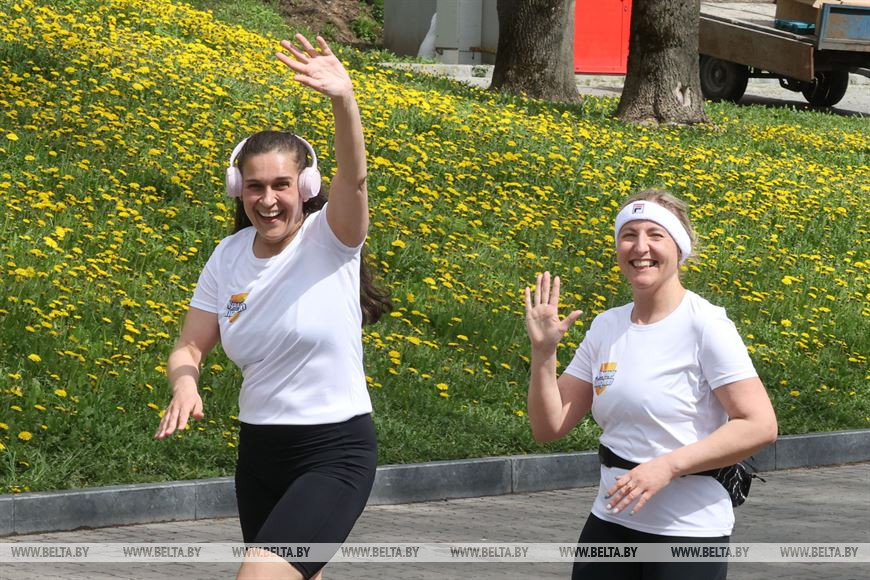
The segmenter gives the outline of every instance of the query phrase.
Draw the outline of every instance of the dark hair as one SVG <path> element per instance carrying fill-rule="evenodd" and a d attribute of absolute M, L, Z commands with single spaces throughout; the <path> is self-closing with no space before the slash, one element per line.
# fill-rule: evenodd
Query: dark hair
<path fill-rule="evenodd" d="M 256 155 L 272 152 L 288 152 L 294 154 L 299 172 L 308 165 L 308 152 L 301 140 L 292 133 L 277 131 L 263 131 L 250 136 L 236 158 L 237 166 L 242 174 L 245 161 Z M 360 260 L 360 302 L 363 324 L 372 324 L 378 321 L 381 316 L 392 309 L 389 291 L 378 285 L 368 264 L 366 248 L 364 246 Z M 235 219 L 233 229 L 233 234 L 252 225 L 245 211 L 241 198 L 236 198 Z M 312 213 L 321 210 L 326 203 L 327 199 L 322 190 L 319 194 L 303 203 L 303 215 L 306 217 Z"/>

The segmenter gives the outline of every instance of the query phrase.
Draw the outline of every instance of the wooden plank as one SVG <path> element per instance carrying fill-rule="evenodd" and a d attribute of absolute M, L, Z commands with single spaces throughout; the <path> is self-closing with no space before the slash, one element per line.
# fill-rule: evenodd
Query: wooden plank
<path fill-rule="evenodd" d="M 746 65 L 780 75 L 810 82 L 814 78 L 813 47 L 806 39 L 798 40 L 778 34 L 769 33 L 741 25 L 721 21 L 701 16 L 699 31 L 699 52 L 719 59 Z"/>
<path fill-rule="evenodd" d="M 796 20 L 818 25 L 819 9 L 813 5 L 812 1 L 802 2 L 799 0 L 779 0 L 776 6 L 776 17 L 781 19 Z"/>
<path fill-rule="evenodd" d="M 744 4 L 726 4 L 722 5 L 712 4 L 702 4 L 700 15 L 702 19 L 714 20 L 736 25 L 742 28 L 750 29 L 805 42 L 814 42 L 815 36 L 811 35 L 800 35 L 774 27 L 773 4 L 750 5 Z M 751 7 L 770 7 L 769 10 L 760 11 Z M 742 6 L 749 6 L 749 8 L 739 8 Z"/>
<path fill-rule="evenodd" d="M 702 2 L 700 9 L 701 15 L 715 17 L 719 19 L 734 22 L 749 22 L 755 25 L 769 28 L 773 28 L 776 5 L 772 3 L 750 3 L 742 2 L 714 3 Z"/>

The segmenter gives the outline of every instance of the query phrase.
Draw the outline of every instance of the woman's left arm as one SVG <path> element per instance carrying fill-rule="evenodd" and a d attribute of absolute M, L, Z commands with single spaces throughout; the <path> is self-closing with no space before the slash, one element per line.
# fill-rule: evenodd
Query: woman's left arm
<path fill-rule="evenodd" d="M 278 53 L 277 57 L 296 73 L 294 80 L 323 94 L 331 99 L 335 125 L 335 142 L 336 172 L 331 181 L 326 217 L 331 228 L 342 243 L 351 247 L 357 246 L 365 240 L 369 223 L 366 179 L 367 168 L 364 138 L 360 113 L 349 74 L 322 37 L 318 36 L 316 40 L 320 48 L 319 52 L 303 35 L 297 34 L 296 39 L 302 47 L 302 51 L 288 41 L 282 41 L 281 45 L 294 56 L 295 60 L 282 53 Z"/>
<path fill-rule="evenodd" d="M 616 483 L 607 493 L 611 500 L 610 505 L 618 512 L 637 500 L 631 513 L 638 511 L 656 493 L 677 477 L 732 465 L 748 457 L 776 440 L 778 429 L 774 411 L 764 386 L 758 376 L 728 383 L 712 391 L 730 417 L 729 421 L 701 440 L 644 463 L 616 479 Z"/>
<path fill-rule="evenodd" d="M 771 402 L 761 381 L 757 376 L 727 384 L 712 391 L 722 405 L 729 417 L 729 421 L 705 438 L 693 444 L 680 448 L 665 456 L 675 477 L 681 476 L 731 465 L 748 457 L 776 440 L 778 432 L 776 417 Z"/>

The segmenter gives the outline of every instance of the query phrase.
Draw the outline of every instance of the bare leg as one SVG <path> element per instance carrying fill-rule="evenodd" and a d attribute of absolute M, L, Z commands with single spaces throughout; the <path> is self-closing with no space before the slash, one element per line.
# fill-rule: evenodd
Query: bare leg
<path fill-rule="evenodd" d="M 271 580 L 275 579 L 288 580 L 302 580 L 303 576 L 299 571 L 283 558 L 266 550 L 253 548 L 247 551 L 246 557 L 268 558 L 268 560 L 258 561 L 244 560 L 237 575 L 237 580 Z M 320 573 L 319 573 L 312 578 L 320 579 Z"/>

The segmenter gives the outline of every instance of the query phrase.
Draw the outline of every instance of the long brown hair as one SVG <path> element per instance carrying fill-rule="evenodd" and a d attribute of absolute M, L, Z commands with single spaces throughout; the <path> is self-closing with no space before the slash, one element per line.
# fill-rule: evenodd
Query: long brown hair
<path fill-rule="evenodd" d="M 263 131 L 250 136 L 237 156 L 237 166 L 242 173 L 246 160 L 256 155 L 272 152 L 285 152 L 293 154 L 300 171 L 309 164 L 307 148 L 295 134 L 278 131 Z M 381 287 L 376 281 L 367 259 L 367 249 L 363 247 L 360 263 L 360 302 L 363 324 L 372 324 L 378 321 L 381 316 L 392 309 L 389 291 Z M 241 198 L 236 198 L 235 217 L 233 229 L 233 233 L 253 225 L 245 212 Z M 322 209 L 327 201 L 322 189 L 319 194 L 303 203 L 303 213 L 305 217 Z"/>

